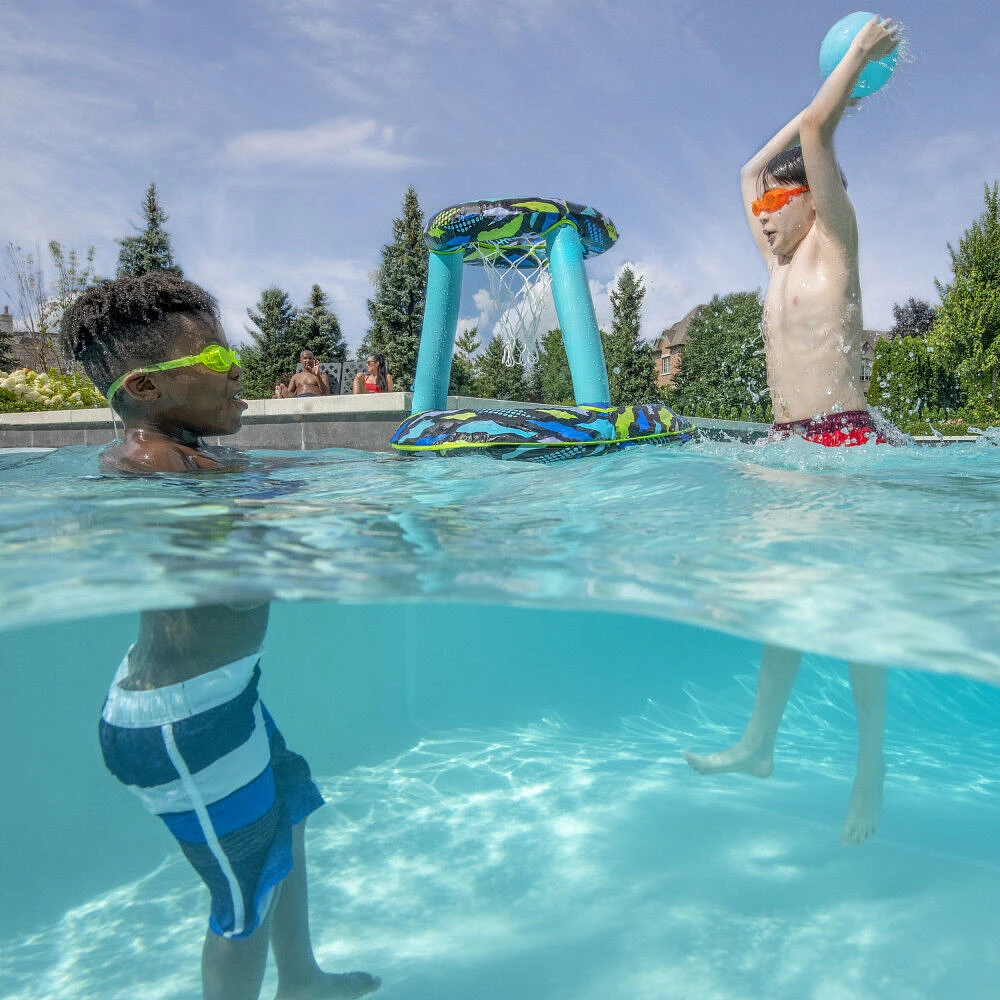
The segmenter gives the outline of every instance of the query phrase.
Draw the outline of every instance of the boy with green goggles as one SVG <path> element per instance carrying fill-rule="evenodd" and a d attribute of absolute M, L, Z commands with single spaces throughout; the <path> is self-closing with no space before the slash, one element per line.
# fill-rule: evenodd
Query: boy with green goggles
<path fill-rule="evenodd" d="M 290 750 L 258 694 L 261 648 L 270 615 L 265 583 L 259 598 L 243 603 L 141 611 L 138 638 L 125 655 L 109 691 L 99 725 L 102 753 L 108 769 L 163 821 L 210 892 L 209 920 L 201 953 L 204 1000 L 258 1000 L 270 951 L 274 953 L 278 995 L 355 1000 L 379 988 L 380 979 L 365 972 L 329 973 L 319 968 L 310 939 L 304 829 L 308 816 L 324 802 L 304 758 Z M 60 325 L 64 348 L 115 404 L 124 424 L 123 437 L 102 451 L 102 465 L 131 474 L 217 472 L 245 468 L 247 457 L 234 450 L 209 445 L 202 439 L 237 433 L 244 408 L 238 355 L 228 346 L 214 299 L 198 286 L 166 271 L 94 285 L 68 308 Z M 174 359 L 141 366 L 150 357 Z M 227 600 L 224 585 L 217 600 Z"/>

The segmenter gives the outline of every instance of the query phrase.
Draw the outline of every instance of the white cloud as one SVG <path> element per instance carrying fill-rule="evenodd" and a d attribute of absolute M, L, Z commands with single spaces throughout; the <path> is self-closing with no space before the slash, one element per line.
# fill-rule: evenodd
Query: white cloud
<path fill-rule="evenodd" d="M 371 119 L 338 118 L 314 124 L 298 130 L 258 130 L 245 133 L 229 141 L 214 162 L 218 164 L 250 167 L 271 165 L 317 167 L 336 166 L 384 171 L 405 168 L 423 162 L 418 158 L 393 151 L 394 130 Z"/>

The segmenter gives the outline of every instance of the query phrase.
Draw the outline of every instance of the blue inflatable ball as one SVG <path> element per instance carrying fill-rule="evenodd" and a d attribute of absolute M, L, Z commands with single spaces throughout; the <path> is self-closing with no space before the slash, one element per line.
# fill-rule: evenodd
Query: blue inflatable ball
<path fill-rule="evenodd" d="M 855 36 L 875 15 L 869 12 L 859 11 L 848 15 L 838 21 L 827 33 L 821 45 L 819 55 L 819 66 L 821 74 L 824 79 L 833 71 L 847 52 Z M 898 44 L 888 55 L 877 61 L 871 62 L 864 68 L 851 94 L 851 98 L 860 98 L 868 96 L 881 88 L 889 81 L 898 60 L 899 50 Z"/>

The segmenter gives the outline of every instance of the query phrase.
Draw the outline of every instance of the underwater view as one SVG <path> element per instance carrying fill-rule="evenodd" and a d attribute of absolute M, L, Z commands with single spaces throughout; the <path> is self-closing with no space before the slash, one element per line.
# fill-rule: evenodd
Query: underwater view
<path fill-rule="evenodd" d="M 229 609 L 270 602 L 260 692 L 291 750 L 303 755 L 326 802 L 305 826 L 313 945 L 323 968 L 372 972 L 385 998 L 796 998 L 939 998 L 991 996 L 1000 965 L 992 918 L 1000 901 L 998 818 L 1000 627 L 998 554 L 1000 451 L 985 441 L 939 448 L 816 448 L 796 439 L 766 446 L 706 441 L 547 466 L 471 459 L 411 461 L 361 452 L 253 453 L 253 467 L 240 475 L 132 478 L 100 472 L 96 448 L 1 452 L 0 684 L 6 752 L 0 921 L 0 996 L 15 998 L 196 998 L 209 895 L 164 824 L 146 813 L 102 761 L 97 725 L 113 675 L 149 612 L 201 613 L 200 643 Z M 777 722 L 772 775 L 766 750 L 740 757 L 741 734 Z M 775 710 L 765 678 L 781 675 L 792 686 Z M 865 697 L 885 684 L 884 717 Z M 272 967 L 262 995 L 275 994 Z"/>

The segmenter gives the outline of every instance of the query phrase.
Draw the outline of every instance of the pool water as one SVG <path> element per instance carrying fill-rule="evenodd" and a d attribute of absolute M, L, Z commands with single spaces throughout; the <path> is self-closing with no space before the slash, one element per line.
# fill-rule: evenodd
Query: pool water
<path fill-rule="evenodd" d="M 107 683 L 136 632 L 137 610 L 266 597 L 273 599 L 261 692 L 292 747 L 306 755 L 329 803 L 308 822 L 313 943 L 324 965 L 380 974 L 384 998 L 782 998 L 991 997 L 1000 967 L 994 920 L 1000 896 L 998 830 L 1000 449 L 983 444 L 934 448 L 825 450 L 794 441 L 763 447 L 711 442 L 541 468 L 480 459 L 411 461 L 344 451 L 256 455 L 252 471 L 228 477 L 130 479 L 99 474 L 95 449 L 0 454 L 0 687 L 5 745 L 0 844 L 0 997 L 196 997 L 208 897 L 164 829 L 103 769 L 95 729 Z M 773 777 L 699 776 L 684 763 L 683 750 L 715 751 L 736 741 L 749 716 L 764 642 L 806 651 L 778 737 Z M 884 815 L 874 839 L 857 847 L 839 843 L 858 747 L 846 659 L 889 666 Z"/>

